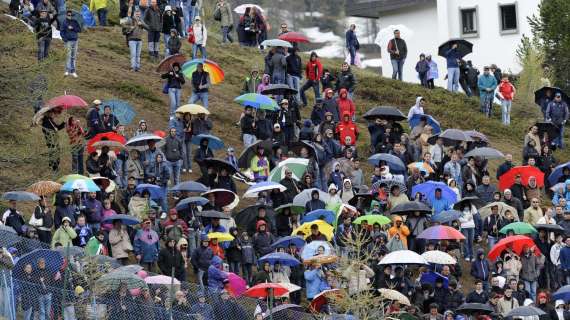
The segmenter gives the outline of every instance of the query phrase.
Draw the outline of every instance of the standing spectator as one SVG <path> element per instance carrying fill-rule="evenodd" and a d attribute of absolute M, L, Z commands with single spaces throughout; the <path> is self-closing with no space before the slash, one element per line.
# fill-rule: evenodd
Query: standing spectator
<path fill-rule="evenodd" d="M 302 64 L 301 57 L 296 53 L 300 50 L 294 47 L 290 49 L 289 54 L 286 58 L 286 62 L 287 64 L 286 68 L 287 72 L 287 84 L 293 89 L 297 90 L 296 99 L 298 102 L 301 100 L 301 96 L 299 92 L 300 88 L 300 82 L 302 78 Z"/>
<path fill-rule="evenodd" d="M 426 58 L 427 63 L 428 61 L 429 70 L 427 74 L 427 86 L 430 90 L 435 88 L 434 81 L 435 80 L 439 78 L 438 69 L 437 63 L 433 60 L 431 55 L 427 55 Z"/>
<path fill-rule="evenodd" d="M 192 104 L 198 102 L 196 101 L 201 101 L 203 105 L 207 110 L 208 106 L 208 94 L 209 88 L 211 83 L 209 73 L 204 70 L 203 63 L 198 63 L 196 71 L 193 72 L 191 77 L 192 83 L 192 94 L 190 98 L 188 103 Z M 195 132 L 194 134 L 200 134 Z"/>
<path fill-rule="evenodd" d="M 182 45 L 180 39 L 179 35 L 178 30 L 174 29 L 170 29 L 170 36 L 167 44 L 169 55 L 173 55 L 178 54 L 180 53 L 181 45 Z"/>
<path fill-rule="evenodd" d="M 472 61 L 468 59 L 467 64 L 467 69 L 466 73 L 467 77 L 467 84 L 473 96 L 474 95 L 479 95 L 478 82 L 478 78 L 480 73 L 478 69 L 472 65 Z"/>
<path fill-rule="evenodd" d="M 504 74 L 502 79 L 498 88 L 498 91 L 501 97 L 502 115 L 502 123 L 505 125 L 510 125 L 510 116 L 512 101 L 514 98 L 516 91 L 515 87 L 513 85 L 509 80 L 508 75 Z"/>
<path fill-rule="evenodd" d="M 201 242 L 199 247 L 192 252 L 190 260 L 194 270 L 194 274 L 196 274 L 198 282 L 203 289 L 204 287 L 204 276 L 209 267 L 211 261 L 214 256 L 212 250 L 209 246 L 208 236 L 203 233 L 200 237 Z"/>
<path fill-rule="evenodd" d="M 417 63 L 415 69 L 417 73 L 418 71 L 418 76 L 420 80 L 421 85 L 428 88 L 428 84 L 427 80 L 430 67 L 429 63 L 426 59 L 425 53 L 421 53 L 420 56 L 419 60 Z"/>
<path fill-rule="evenodd" d="M 228 42 L 233 43 L 233 39 L 231 35 L 231 32 L 233 28 L 233 15 L 230 4 L 224 0 L 219 0 L 217 4 L 216 3 L 216 8 L 214 12 L 214 17 L 219 14 L 220 18 L 222 33 L 222 43 L 224 44 Z"/>
<path fill-rule="evenodd" d="M 536 300 L 537 281 L 540 273 L 540 267 L 537 258 L 534 254 L 533 249 L 526 245 L 520 258 L 521 260 L 522 268 L 520 274 L 520 278 L 524 281 L 525 289 L 530 295 L 530 297 L 533 301 Z"/>
<path fill-rule="evenodd" d="M 348 92 L 348 97 L 353 100 L 353 93 L 355 89 L 356 85 L 356 79 L 351 70 L 350 66 L 345 62 L 341 65 L 341 70 L 336 78 L 336 82 L 335 91 L 340 94 L 340 89 L 346 89 Z"/>
<path fill-rule="evenodd" d="M 165 247 L 161 249 L 158 255 L 158 265 L 160 270 L 162 274 L 169 276 L 174 276 L 177 280 L 182 281 L 186 281 L 186 277 L 185 262 L 181 252 L 179 250 L 176 245 L 176 240 L 169 237 L 166 241 Z"/>
<path fill-rule="evenodd" d="M 138 72 L 141 67 L 141 62 L 140 55 L 141 57 L 142 44 L 143 30 L 149 30 L 149 34 L 151 32 L 148 25 L 142 21 L 140 9 L 134 12 L 134 17 L 128 21 L 124 28 L 123 33 L 126 34 L 130 52 L 131 71 Z"/>
<path fill-rule="evenodd" d="M 179 18 L 176 14 L 176 10 L 172 10 L 172 8 L 170 5 L 166 5 L 164 10 L 164 14 L 162 16 L 162 21 L 161 30 L 163 35 L 164 45 L 164 56 L 166 57 L 172 54 L 169 52 L 168 45 L 172 28 L 178 32 L 181 28 L 180 24 L 181 22 Z"/>
<path fill-rule="evenodd" d="M 185 83 L 185 79 L 178 62 L 174 62 L 172 66 L 171 70 L 160 77 L 163 79 L 167 79 L 168 92 L 170 103 L 170 114 L 171 121 L 175 114 L 176 109 L 180 106 L 180 102 L 182 90 L 182 87 Z"/>
<path fill-rule="evenodd" d="M 551 122 L 559 128 L 559 136 L 553 141 L 559 148 L 563 149 L 564 145 L 563 143 L 564 137 L 564 127 L 569 117 L 569 111 L 568 106 L 566 102 L 562 100 L 562 96 L 560 92 L 556 92 L 554 100 L 549 103 L 546 110 L 546 119 Z"/>
<path fill-rule="evenodd" d="M 51 243 L 51 249 L 55 249 L 57 245 L 64 247 L 73 246 L 72 242 L 77 236 L 77 235 L 74 229 L 71 225 L 71 219 L 67 217 L 63 217 L 61 226 L 55 231 Z"/>
<path fill-rule="evenodd" d="M 83 129 L 79 120 L 77 120 L 72 115 L 67 122 L 66 130 L 67 134 L 68 134 L 72 157 L 72 171 L 78 174 L 83 175 L 84 171 L 83 167 L 84 163 L 83 159 L 84 149 L 84 139 L 85 133 Z"/>
<path fill-rule="evenodd" d="M 261 78 L 259 76 L 259 71 L 255 68 L 251 70 L 250 75 L 245 78 L 243 87 L 242 88 L 240 94 L 255 93 L 257 92 L 257 88 L 261 82 Z M 288 61 L 288 65 L 287 67 L 289 73 L 292 67 L 289 64 L 289 60 Z M 292 87 L 290 82 L 288 86 Z M 299 64 L 299 74 L 300 72 L 300 66 Z M 287 58 L 291 57 L 293 55 L 291 55 Z M 298 86 L 297 84 L 297 88 L 298 90 Z"/>
<path fill-rule="evenodd" d="M 99 25 L 103 27 L 107 25 L 107 0 L 92 0 L 90 1 L 89 10 L 92 12 L 96 13 L 99 23 Z"/>
<path fill-rule="evenodd" d="M 312 87 L 314 92 L 315 98 L 316 99 L 320 96 L 319 81 L 323 71 L 322 65 L 318 58 L 317 54 L 315 52 L 311 52 L 310 56 L 310 60 L 306 63 L 305 69 L 306 81 L 300 90 L 300 94 L 303 106 L 307 106 L 307 99 L 305 93 L 306 90 Z"/>
<path fill-rule="evenodd" d="M 397 28 L 394 32 L 394 38 L 389 41 L 387 47 L 388 53 L 390 54 L 390 58 L 393 70 L 392 79 L 398 78 L 398 80 L 402 81 L 403 75 L 403 66 L 405 62 L 407 55 L 407 46 L 405 40 L 401 39 L 400 32 Z"/>
<path fill-rule="evenodd" d="M 356 51 L 358 51 L 360 47 L 355 30 L 356 28 L 355 24 L 351 24 L 345 35 L 346 47 L 349 52 L 350 56 L 350 65 L 355 65 Z"/>
<path fill-rule="evenodd" d="M 7 226 L 11 227 L 16 231 L 19 236 L 24 236 L 25 232 L 25 221 L 22 213 L 17 210 L 17 202 L 14 200 L 9 200 L 9 208 L 4 213 L 2 217 L 2 223 Z"/>
<path fill-rule="evenodd" d="M 445 54 L 446 59 L 447 63 L 448 75 L 448 82 L 447 89 L 452 92 L 457 92 L 459 88 L 459 62 L 460 58 L 461 58 L 457 49 L 458 45 L 457 43 L 453 43 L 451 47 Z"/>
<path fill-rule="evenodd" d="M 113 227 L 109 233 L 108 238 L 109 243 L 111 246 L 112 257 L 116 259 L 124 265 L 128 265 L 129 252 L 133 250 L 130 240 L 126 227 L 122 224 L 121 220 L 113 220 Z"/>
<path fill-rule="evenodd" d="M 149 54 L 152 60 L 157 61 L 159 57 L 160 33 L 162 29 L 162 17 L 158 5 L 157 0 L 151 0 L 151 6 L 145 11 L 143 21 L 148 27 L 148 46 Z"/>
<path fill-rule="evenodd" d="M 160 244 L 160 239 L 158 233 L 151 228 L 152 221 L 148 218 L 145 218 L 142 223 L 142 228 L 138 230 L 134 238 L 134 251 L 138 264 L 144 267 L 147 271 L 152 272 L 154 271 L 154 266 L 158 259 L 159 250 Z"/>
<path fill-rule="evenodd" d="M 246 106 L 244 115 L 240 121 L 240 124 L 243 141 L 244 147 L 246 148 L 253 144 L 257 140 L 255 135 L 256 131 L 256 122 L 254 117 L 252 114 L 252 107 Z"/>
<path fill-rule="evenodd" d="M 41 196 L 37 206 L 35 208 L 31 218 L 29 224 L 37 229 L 38 239 L 42 242 L 50 244 L 51 242 L 52 235 L 51 230 L 53 226 L 53 216 L 51 210 L 47 205 L 46 197 Z M 36 221 L 36 224 L 32 224 L 32 220 Z"/>
<path fill-rule="evenodd" d="M 40 13 L 39 19 L 35 20 L 34 27 L 34 32 L 35 30 L 38 46 L 38 62 L 48 57 L 49 51 L 49 47 L 51 42 L 52 34 L 52 29 L 51 25 L 54 21 L 48 15 L 48 11 L 44 8 Z"/>
<path fill-rule="evenodd" d="M 60 29 L 60 33 L 63 41 L 67 50 L 67 57 L 65 70 L 64 76 L 70 75 L 75 78 L 79 77 L 76 72 L 76 62 L 78 43 L 78 35 L 81 30 L 79 23 L 73 18 L 73 10 L 67 10 L 66 14 L 66 18 L 63 23 Z"/>
<path fill-rule="evenodd" d="M 489 282 L 491 269 L 488 261 L 485 257 L 485 253 L 484 253 L 483 249 L 478 249 L 476 259 L 473 260 L 471 264 L 471 269 L 470 273 L 472 277 L 474 277 L 476 281 L 475 282 L 477 288 L 478 282 L 482 282 L 482 286 L 486 291 L 489 287 Z M 468 302 L 480 302 L 478 301 L 465 301 Z M 484 301 L 480 303 L 485 303 Z"/>
<path fill-rule="evenodd" d="M 497 82 L 494 76 L 490 72 L 490 68 L 487 66 L 485 66 L 483 75 L 480 76 L 478 80 L 478 87 L 480 94 L 480 111 L 490 117 L 491 113 L 492 104 L 494 97 L 494 91 L 497 86 Z"/>
<path fill-rule="evenodd" d="M 50 319 L 51 312 L 52 306 L 52 295 L 51 288 L 56 284 L 55 275 L 46 269 L 46 262 L 44 258 L 39 258 L 37 261 L 37 268 L 33 274 L 34 283 L 38 285 L 35 286 L 36 294 L 38 295 L 39 313 L 39 320 L 46 320 Z"/>
<path fill-rule="evenodd" d="M 286 68 L 287 64 L 284 49 L 283 47 L 276 47 L 275 52 L 269 61 L 269 65 L 272 69 L 272 73 L 271 82 L 274 84 L 286 84 Z"/>
<path fill-rule="evenodd" d="M 565 246 L 563 246 L 560 250 L 559 257 L 560 269 L 562 274 L 561 279 L 561 280 L 565 281 L 566 285 L 570 284 L 570 236 L 566 236 L 565 242 Z"/>
<path fill-rule="evenodd" d="M 119 124 L 119 122 L 116 116 L 112 113 L 112 109 L 109 105 L 105 105 L 104 108 L 104 112 L 102 116 L 101 114 L 101 122 L 102 132 L 109 132 L 116 131 L 116 129 Z"/>

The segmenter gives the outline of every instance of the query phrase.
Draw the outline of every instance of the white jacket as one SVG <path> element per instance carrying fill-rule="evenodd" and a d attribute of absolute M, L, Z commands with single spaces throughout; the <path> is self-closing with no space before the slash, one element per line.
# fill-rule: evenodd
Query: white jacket
<path fill-rule="evenodd" d="M 207 39 L 207 31 L 206 27 L 202 22 L 198 23 L 195 22 L 193 25 L 193 29 L 195 38 L 195 44 L 200 45 L 202 45 L 202 47 L 206 47 Z"/>
<path fill-rule="evenodd" d="M 473 216 L 476 212 L 476 208 L 473 206 L 471 206 L 471 210 L 467 211 L 463 211 L 463 215 L 459 218 L 459 220 L 461 224 L 461 229 L 471 228 L 475 228 L 475 224 Z"/>

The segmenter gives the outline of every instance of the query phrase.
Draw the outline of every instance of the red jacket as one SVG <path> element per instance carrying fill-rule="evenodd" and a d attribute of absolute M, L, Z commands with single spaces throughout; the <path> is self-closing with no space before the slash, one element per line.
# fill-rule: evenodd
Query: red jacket
<path fill-rule="evenodd" d="M 349 114 L 347 113 L 343 113 L 343 120 L 337 125 L 336 132 L 338 134 L 341 145 L 345 146 L 345 139 L 348 135 L 351 139 L 351 146 L 356 145 L 356 141 L 359 134 L 358 127 L 353 123 L 351 119 L 347 121 L 344 120 L 344 116 Z"/>
<path fill-rule="evenodd" d="M 339 97 L 337 100 L 337 104 L 339 108 L 339 114 L 343 115 L 346 113 L 348 113 L 351 119 L 354 118 L 355 110 L 355 106 L 352 100 L 348 98 L 348 91 L 344 88 L 342 88 L 339 93 Z"/>
<path fill-rule="evenodd" d="M 513 85 L 508 81 L 501 81 L 500 85 L 499 86 L 499 91 L 505 100 L 513 100 L 515 92 L 515 89 Z"/>
<path fill-rule="evenodd" d="M 321 63 L 317 58 L 314 62 L 309 60 L 306 65 L 305 70 L 306 79 L 314 81 L 319 81 L 321 76 L 322 76 L 323 68 Z"/>

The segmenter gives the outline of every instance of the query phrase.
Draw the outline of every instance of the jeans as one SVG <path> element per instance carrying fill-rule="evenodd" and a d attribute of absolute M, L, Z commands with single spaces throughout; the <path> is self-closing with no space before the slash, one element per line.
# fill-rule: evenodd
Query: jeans
<path fill-rule="evenodd" d="M 229 262 L 229 271 L 235 274 L 239 275 L 240 269 L 240 262 L 238 261 L 233 261 Z"/>
<path fill-rule="evenodd" d="M 30 306 L 27 310 L 23 310 L 24 312 L 24 320 L 33 320 L 33 315 L 34 315 L 33 311 L 33 307 Z"/>
<path fill-rule="evenodd" d="M 181 93 L 181 89 L 175 88 L 169 88 L 168 92 L 170 103 L 170 117 L 174 117 L 176 109 L 180 106 Z"/>
<path fill-rule="evenodd" d="M 531 281 L 523 280 L 524 282 L 525 290 L 530 293 L 530 297 L 534 302 L 536 299 L 537 281 Z"/>
<path fill-rule="evenodd" d="M 563 143 L 564 131 L 564 124 L 558 124 L 559 128 L 560 135 L 553 141 L 560 149 L 563 149 L 564 147 Z"/>
<path fill-rule="evenodd" d="M 51 44 L 51 38 L 46 37 L 42 37 L 44 38 L 38 39 L 38 61 L 40 61 L 48 57 L 50 42 Z"/>
<path fill-rule="evenodd" d="M 468 258 L 472 260 L 474 256 L 473 253 L 473 248 L 474 234 L 475 228 L 462 228 L 461 231 L 462 233 L 465 237 L 466 238 L 463 244 L 463 254 L 465 258 Z"/>
<path fill-rule="evenodd" d="M 151 54 L 159 51 L 160 37 L 160 31 L 148 31 L 148 49 Z"/>
<path fill-rule="evenodd" d="M 497 240 L 497 238 L 493 236 L 488 235 L 487 237 L 488 243 L 488 247 L 491 248 L 496 244 Z"/>
<path fill-rule="evenodd" d="M 392 69 L 393 67 L 392 79 L 396 79 L 397 78 L 398 80 L 402 81 L 403 73 L 403 67 L 405 60 L 406 59 L 391 59 Z"/>
<path fill-rule="evenodd" d="M 254 143 L 255 143 L 256 139 L 255 135 L 251 134 L 243 134 L 243 143 L 245 149 Z"/>
<path fill-rule="evenodd" d="M 297 90 L 296 97 L 297 102 L 301 101 L 300 92 L 299 94 L 300 84 L 300 77 L 295 76 L 291 75 L 287 75 L 287 83 L 289 86 L 290 87 L 296 90 Z"/>
<path fill-rule="evenodd" d="M 480 94 L 480 111 L 485 114 L 490 114 L 491 112 L 492 104 L 494 95 L 494 91 L 488 92 L 483 90 Z"/>
<path fill-rule="evenodd" d="M 208 92 L 193 92 L 190 98 L 188 103 L 191 104 L 193 104 L 197 102 L 197 101 L 201 101 L 203 105 L 207 110 L 208 106 Z"/>
<path fill-rule="evenodd" d="M 52 294 L 51 293 L 47 293 L 47 294 L 40 295 L 38 299 L 39 309 L 39 320 L 49 320 L 51 311 Z"/>
<path fill-rule="evenodd" d="M 253 278 L 252 268 L 252 264 L 248 263 L 243 263 L 245 264 L 242 264 L 243 275 L 243 279 L 245 280 L 248 285 L 251 285 Z"/>
<path fill-rule="evenodd" d="M 193 6 L 191 6 L 190 2 L 192 1 L 188 0 L 187 1 L 187 2 L 183 4 L 182 10 L 183 14 L 183 34 L 186 38 L 187 34 L 187 29 L 192 25 L 193 19 Z"/>
<path fill-rule="evenodd" d="M 274 73 L 272 77 L 272 83 L 275 84 L 285 84 L 286 80 L 284 75 L 280 73 Z M 278 99 L 277 101 L 279 101 Z"/>
<path fill-rule="evenodd" d="M 198 50 L 200 50 L 202 59 L 207 59 L 207 55 L 206 48 L 200 44 L 194 44 L 192 50 L 192 59 L 196 59 Z"/>
<path fill-rule="evenodd" d="M 97 9 L 97 15 L 100 27 L 101 26 L 106 26 L 107 24 L 107 8 Z"/>
<path fill-rule="evenodd" d="M 448 70 L 448 82 L 447 87 L 448 91 L 455 92 L 457 92 L 459 88 L 459 67 L 449 67 Z"/>
<path fill-rule="evenodd" d="M 64 307 L 63 319 L 66 320 L 76 320 L 77 318 L 76 319 L 75 309 L 73 305 L 69 306 Z"/>
<path fill-rule="evenodd" d="M 76 71 L 76 61 L 78 44 L 78 40 L 74 41 L 68 41 L 64 44 L 67 49 L 67 50 L 66 72 L 73 73 L 77 72 Z"/>
<path fill-rule="evenodd" d="M 427 78 L 427 72 L 421 72 L 417 74 L 420 80 L 421 85 L 427 88 L 428 87 Z"/>
<path fill-rule="evenodd" d="M 183 168 L 187 170 L 191 170 L 192 166 L 192 144 L 191 139 L 189 139 L 184 141 L 183 145 L 184 149 L 183 162 Z"/>
<path fill-rule="evenodd" d="M 503 100 L 501 101 L 502 111 L 502 123 L 505 125 L 510 125 L 510 114 L 511 110 L 512 102 L 511 100 Z"/>
<path fill-rule="evenodd" d="M 72 152 L 71 150 L 72 158 L 72 170 L 73 172 L 78 174 L 83 175 L 84 171 L 84 164 L 83 159 L 84 151 L 84 147 L 72 146 Z"/>
<path fill-rule="evenodd" d="M 170 34 L 169 33 L 167 34 L 163 34 L 164 46 L 164 56 L 167 57 L 171 54 L 170 53 L 168 47 L 168 42 L 170 38 Z"/>
<path fill-rule="evenodd" d="M 355 65 L 356 49 L 354 46 L 352 46 L 348 48 L 348 49 L 350 56 L 350 65 Z"/>
<path fill-rule="evenodd" d="M 167 185 L 165 186 L 161 186 L 161 191 L 162 197 L 160 203 L 161 201 L 161 207 L 164 212 L 168 211 L 168 187 Z"/>
<path fill-rule="evenodd" d="M 230 32 L 230 27 L 228 26 L 223 26 L 221 27 L 222 31 L 222 43 L 226 43 L 227 41 L 232 42 L 233 42 L 233 39 Z"/>
<path fill-rule="evenodd" d="M 180 172 L 183 162 L 183 160 L 171 161 L 166 160 L 171 173 L 173 182 L 173 185 L 177 185 L 179 183 L 180 177 Z"/>
<path fill-rule="evenodd" d="M 199 284 L 202 289 L 204 289 L 204 282 L 203 280 L 205 272 L 204 270 L 198 269 L 197 278 Z"/>
<path fill-rule="evenodd" d="M 317 79 L 316 81 L 312 80 L 307 80 L 304 84 L 300 90 L 300 94 L 301 98 L 302 101 L 305 106 L 307 105 L 307 99 L 305 93 L 306 90 L 312 87 L 315 95 L 315 101 L 319 96 L 319 91 L 320 93 L 319 86 L 319 82 Z"/>
<path fill-rule="evenodd" d="M 139 70 L 141 67 L 141 59 L 142 41 L 140 40 L 131 40 L 127 43 L 129 44 L 130 54 L 131 69 L 135 70 Z"/>

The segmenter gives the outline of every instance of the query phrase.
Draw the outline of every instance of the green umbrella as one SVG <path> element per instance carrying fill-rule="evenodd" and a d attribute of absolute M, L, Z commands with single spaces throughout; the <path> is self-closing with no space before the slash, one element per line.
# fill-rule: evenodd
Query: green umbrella
<path fill-rule="evenodd" d="M 308 159 L 300 158 L 289 158 L 280 162 L 270 173 L 269 177 L 269 181 L 276 182 L 278 183 L 280 181 L 285 177 L 285 167 L 291 170 L 294 179 L 298 181 L 300 180 L 307 169 L 309 161 Z"/>
<path fill-rule="evenodd" d="M 356 224 L 361 224 L 365 220 L 368 224 L 373 225 L 377 223 L 381 226 L 384 225 L 391 223 L 391 220 L 387 217 L 383 215 L 379 215 L 376 214 L 372 215 L 368 215 L 362 216 L 356 219 L 353 223 Z"/>
<path fill-rule="evenodd" d="M 501 228 L 499 232 L 502 234 L 506 234 L 510 231 L 514 232 L 514 234 L 519 235 L 530 234 L 537 233 L 537 230 L 531 225 L 525 222 L 513 222 Z"/>
<path fill-rule="evenodd" d="M 146 282 L 135 274 L 122 271 L 115 271 L 104 275 L 99 279 L 97 280 L 96 285 L 102 288 L 107 289 L 114 290 L 118 289 L 120 285 L 125 284 L 129 290 L 139 288 L 147 288 Z"/>
<path fill-rule="evenodd" d="M 300 214 L 305 212 L 305 208 L 304 207 L 296 206 L 291 203 L 287 204 L 285 204 L 280 206 L 274 210 L 276 213 L 281 214 L 284 209 L 289 208 L 290 208 L 292 214 Z"/>

